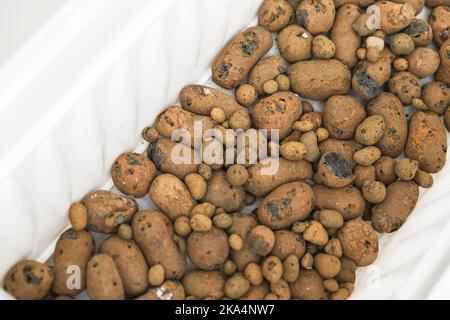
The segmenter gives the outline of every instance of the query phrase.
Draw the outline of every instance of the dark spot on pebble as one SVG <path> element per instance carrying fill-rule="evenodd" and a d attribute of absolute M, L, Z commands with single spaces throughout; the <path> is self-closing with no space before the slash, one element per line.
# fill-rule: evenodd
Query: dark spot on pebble
<path fill-rule="evenodd" d="M 305 10 L 303 10 L 299 12 L 296 17 L 297 23 L 302 26 L 306 26 L 305 25 L 307 22 L 308 12 Z"/>
<path fill-rule="evenodd" d="M 356 75 L 356 81 L 360 87 L 361 87 L 368 98 L 371 99 L 375 97 L 380 94 L 382 90 L 373 77 L 367 73 L 361 73 L 363 74 Z"/>
<path fill-rule="evenodd" d="M 219 68 L 218 73 L 219 78 L 225 78 L 227 77 L 229 73 L 229 69 L 231 68 L 231 64 L 229 63 L 221 63 Z"/>
<path fill-rule="evenodd" d="M 291 199 L 285 198 L 286 199 L 270 201 L 266 204 L 266 209 L 272 216 L 272 220 L 279 221 L 283 220 L 286 216 L 286 213 L 291 213 L 292 209 L 290 205 L 291 203 Z"/>
<path fill-rule="evenodd" d="M 202 96 L 206 96 L 204 89 L 202 86 L 194 85 L 193 87 L 193 91 L 197 94 Z"/>
<path fill-rule="evenodd" d="M 240 43 L 241 52 L 242 51 L 244 56 L 247 57 L 253 54 L 254 51 L 257 50 L 258 46 L 258 42 L 254 39 L 249 39 L 245 41 Z"/>
<path fill-rule="evenodd" d="M 34 273 L 31 267 L 29 266 L 25 266 L 23 269 L 23 273 L 27 284 L 28 284 L 32 283 L 36 285 L 40 285 L 42 278 L 38 278 Z"/>
<path fill-rule="evenodd" d="M 333 174 L 339 178 L 344 179 L 349 177 L 352 176 L 352 170 L 350 166 L 346 160 L 339 154 L 335 152 L 329 152 L 324 155 L 324 162 L 327 167 L 331 170 Z"/>
<path fill-rule="evenodd" d="M 72 229 L 70 229 L 68 230 L 62 234 L 61 238 L 64 239 L 78 239 L 80 236 L 78 232 Z"/>
<path fill-rule="evenodd" d="M 126 158 L 127 162 L 128 165 L 137 166 L 142 166 L 142 163 L 137 159 L 136 158 L 134 154 L 128 154 Z"/>
<path fill-rule="evenodd" d="M 147 151 L 147 157 L 154 163 L 158 170 L 161 170 L 161 166 L 164 162 L 164 158 L 165 159 L 160 149 L 158 148 L 157 143 L 153 143 L 149 145 Z"/>
<path fill-rule="evenodd" d="M 416 20 L 418 21 L 414 21 L 405 31 L 405 33 L 413 37 L 417 38 L 421 36 L 421 34 L 428 32 L 429 28 L 429 26 L 425 21 L 421 20 Z"/>

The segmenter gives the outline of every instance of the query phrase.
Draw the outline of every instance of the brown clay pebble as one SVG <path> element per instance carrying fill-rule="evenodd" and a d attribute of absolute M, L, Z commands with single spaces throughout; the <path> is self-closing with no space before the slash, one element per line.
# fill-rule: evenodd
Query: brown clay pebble
<path fill-rule="evenodd" d="M 409 181 L 413 179 L 419 167 L 419 165 L 418 161 L 413 160 L 406 158 L 399 160 L 396 166 L 395 167 L 395 173 L 401 180 L 405 181 Z"/>
<path fill-rule="evenodd" d="M 283 273 L 283 266 L 281 261 L 278 257 L 274 256 L 270 256 L 266 258 L 263 261 L 261 266 L 264 277 L 269 283 L 275 283 L 279 281 L 282 277 Z"/>
<path fill-rule="evenodd" d="M 87 226 L 88 222 L 88 216 L 86 207 L 81 203 L 77 202 L 72 204 L 69 209 L 69 219 L 73 229 L 76 231 L 80 231 L 84 230 Z"/>
<path fill-rule="evenodd" d="M 374 229 L 366 222 L 359 220 L 352 220 L 343 225 L 345 226 L 338 231 L 338 238 L 342 245 L 344 255 L 354 261 L 359 266 L 366 266 L 372 263 L 377 258 L 378 252 L 378 237 Z"/>
<path fill-rule="evenodd" d="M 49 267 L 36 261 L 26 260 L 17 263 L 9 270 L 5 278 L 4 289 L 14 297 L 20 300 L 41 300 L 46 296 L 52 285 L 54 276 L 53 273 Z"/>
<path fill-rule="evenodd" d="M 156 174 L 156 167 L 145 155 L 134 153 L 124 153 L 118 157 L 112 166 L 111 171 L 111 176 L 116 187 L 122 192 L 128 195 L 138 198 L 144 197 L 148 192 L 151 184 Z"/>
<path fill-rule="evenodd" d="M 364 197 L 368 202 L 373 203 L 381 203 L 384 199 L 386 195 L 386 190 L 385 186 L 382 182 L 376 181 L 371 181 L 367 180 L 363 182 L 362 187 L 362 193 Z"/>
<path fill-rule="evenodd" d="M 247 237 L 247 241 L 248 247 L 251 251 L 261 256 L 265 256 L 270 253 L 270 252 L 274 246 L 275 242 L 275 236 L 272 230 L 265 226 L 258 226 L 251 230 Z"/>
<path fill-rule="evenodd" d="M 302 270 L 299 275 L 296 281 L 290 284 L 291 292 L 293 297 L 302 300 L 327 300 L 327 293 L 323 284 L 323 280 L 321 276 L 314 270 Z"/>
<path fill-rule="evenodd" d="M 328 241 L 329 238 L 325 228 L 324 228 L 320 222 L 314 220 L 310 222 L 310 223 L 306 229 L 303 234 L 304 239 L 307 241 L 320 246 L 324 246 Z"/>
<path fill-rule="evenodd" d="M 250 283 L 251 285 L 255 286 L 259 285 L 263 282 L 264 278 L 262 272 L 262 271 L 259 265 L 253 262 L 250 262 L 245 268 L 243 273 L 246 278 Z"/>
<path fill-rule="evenodd" d="M 330 279 L 337 275 L 340 270 L 341 266 L 340 260 L 336 256 L 320 253 L 314 257 L 314 264 L 315 268 L 322 277 L 326 279 Z"/>
<path fill-rule="evenodd" d="M 238 164 L 234 164 L 227 169 L 226 177 L 228 182 L 231 186 L 239 187 L 243 185 L 247 182 L 249 175 L 246 167 L 242 165 Z"/>

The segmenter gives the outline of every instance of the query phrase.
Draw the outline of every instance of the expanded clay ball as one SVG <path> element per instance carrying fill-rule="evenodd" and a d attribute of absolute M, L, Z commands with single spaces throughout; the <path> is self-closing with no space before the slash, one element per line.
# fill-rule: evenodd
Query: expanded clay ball
<path fill-rule="evenodd" d="M 393 63 L 394 69 L 394 70 L 399 72 L 404 71 L 406 71 L 408 68 L 408 61 L 404 58 L 396 58 Z"/>
<path fill-rule="evenodd" d="M 231 260 L 226 260 L 228 261 L 225 261 L 223 268 L 225 275 L 230 276 L 234 274 L 236 272 L 237 268 L 235 263 Z"/>
<path fill-rule="evenodd" d="M 324 280 L 323 284 L 326 290 L 330 292 L 336 292 L 339 288 L 339 286 L 338 282 L 334 279 L 328 279 Z"/>
<path fill-rule="evenodd" d="M 400 55 L 408 55 L 414 51 L 415 47 L 414 41 L 413 40 L 410 35 L 409 35 L 405 33 L 399 33 L 397 34 L 396 34 L 391 37 L 390 48 L 393 53 L 399 56 Z"/>
<path fill-rule="evenodd" d="M 311 253 L 307 252 L 302 258 L 300 262 L 301 262 L 301 267 L 307 270 L 309 270 L 313 268 L 314 264 L 314 258 Z"/>
<path fill-rule="evenodd" d="M 275 283 L 279 281 L 282 277 L 283 273 L 283 266 L 281 260 L 276 256 L 269 256 L 263 260 L 261 267 L 264 278 L 270 283 Z"/>
<path fill-rule="evenodd" d="M 191 195 L 194 200 L 199 200 L 203 198 L 205 196 L 207 188 L 207 184 L 205 179 L 199 174 L 195 173 L 189 173 L 184 179 L 185 184 L 188 188 Z"/>
<path fill-rule="evenodd" d="M 414 74 L 419 78 L 424 78 L 433 75 L 437 70 L 439 66 L 440 62 L 440 58 L 438 53 L 434 50 L 430 48 L 424 47 L 419 47 L 412 52 L 407 58 L 408 62 L 408 70 Z"/>
<path fill-rule="evenodd" d="M 399 160 L 396 166 L 395 167 L 395 173 L 401 180 L 408 181 L 412 180 L 414 178 L 419 167 L 419 162 L 415 160 L 407 159 L 409 158 L 406 158 Z"/>
<path fill-rule="evenodd" d="M 427 106 L 422 99 L 416 98 L 415 97 L 412 101 L 411 105 L 416 109 L 420 111 L 425 111 L 429 108 Z"/>
<path fill-rule="evenodd" d="M 328 279 L 332 278 L 337 275 L 340 270 L 341 266 L 341 264 L 340 260 L 336 256 L 320 253 L 314 257 L 314 264 L 315 268 L 318 272 L 323 278 Z"/>
<path fill-rule="evenodd" d="M 197 214 L 193 216 L 192 216 L 190 220 L 190 225 L 192 229 L 192 230 L 200 232 L 206 232 L 210 230 L 212 226 L 212 222 L 210 218 L 202 214 Z"/>
<path fill-rule="evenodd" d="M 125 240 L 131 240 L 133 236 L 133 232 L 132 227 L 128 224 L 121 224 L 118 229 L 118 233 L 119 237 Z"/>
<path fill-rule="evenodd" d="M 228 168 L 226 174 L 226 178 L 229 184 L 236 187 L 239 187 L 243 185 L 247 182 L 249 175 L 246 167 L 242 165 L 238 164 L 234 164 Z"/>
<path fill-rule="evenodd" d="M 232 219 L 230 215 L 226 213 L 221 213 L 213 217 L 213 222 L 216 227 L 220 229 L 228 229 L 232 224 Z"/>
<path fill-rule="evenodd" d="M 164 267 L 160 264 L 156 264 L 149 269 L 148 274 L 148 281 L 151 286 L 158 286 L 162 284 L 164 282 L 165 278 L 165 272 Z"/>
<path fill-rule="evenodd" d="M 216 209 L 214 205 L 212 203 L 208 202 L 203 202 L 203 203 L 195 205 L 192 209 L 190 213 L 191 216 L 193 216 L 197 214 L 201 214 L 207 216 L 211 218 L 214 214 Z"/>
<path fill-rule="evenodd" d="M 277 76 L 275 80 L 276 81 L 278 85 L 278 89 L 282 91 L 288 91 L 290 88 L 290 82 L 289 77 L 283 74 L 281 74 Z"/>
<path fill-rule="evenodd" d="M 261 225 L 257 226 L 250 231 L 247 237 L 247 243 L 249 250 L 261 256 L 265 256 L 270 253 L 274 246 L 275 242 L 275 236 L 272 230 L 265 226 Z"/>
<path fill-rule="evenodd" d="M 150 186 L 157 173 L 157 170 L 154 164 L 145 155 L 136 153 L 127 152 L 122 154 L 116 159 L 111 168 L 110 173 L 115 186 L 122 192 L 125 194 L 138 198 L 144 197 L 149 192 Z"/>
<path fill-rule="evenodd" d="M 239 251 L 242 249 L 244 244 L 242 239 L 239 235 L 235 234 L 231 234 L 228 239 L 228 243 L 231 249 L 236 250 L 234 251 Z"/>
<path fill-rule="evenodd" d="M 393 182 L 397 180 L 397 177 L 395 173 L 395 168 L 397 164 L 397 161 L 391 157 L 387 156 L 382 156 L 381 158 L 374 163 L 375 170 L 376 180 L 381 181 L 383 184 L 388 185 Z"/>
<path fill-rule="evenodd" d="M 358 164 L 365 166 L 369 166 L 371 165 L 381 157 L 381 150 L 374 146 L 370 146 L 357 151 L 353 154 L 353 160 Z"/>
<path fill-rule="evenodd" d="M 365 39 L 366 48 L 372 47 L 375 47 L 379 52 L 383 51 L 385 44 L 383 38 L 382 38 L 375 36 L 370 36 Z"/>
<path fill-rule="evenodd" d="M 292 129 L 297 130 L 301 132 L 308 132 L 314 130 L 314 123 L 308 120 L 299 120 L 301 121 L 297 121 L 292 125 Z"/>
<path fill-rule="evenodd" d="M 368 202 L 376 204 L 383 202 L 385 198 L 386 194 L 386 190 L 385 185 L 381 182 L 372 180 L 370 181 L 368 180 L 363 182 L 361 191 L 364 197 Z"/>
<path fill-rule="evenodd" d="M 318 142 L 321 142 L 327 140 L 329 137 L 329 131 L 327 129 L 323 128 L 319 128 L 316 130 L 316 134 Z"/>
<path fill-rule="evenodd" d="M 418 186 L 425 188 L 431 188 L 433 184 L 433 178 L 431 174 L 419 169 L 418 169 L 415 175 L 414 180 Z"/>
<path fill-rule="evenodd" d="M 359 143 L 368 146 L 376 144 L 380 140 L 384 133 L 385 129 L 385 125 L 384 118 L 380 115 L 372 115 L 363 120 L 357 127 L 355 131 L 355 140 Z"/>
<path fill-rule="evenodd" d="M 142 132 L 142 136 L 144 140 L 150 143 L 153 143 L 157 141 L 159 137 L 159 133 L 157 129 L 153 127 L 145 127 Z"/>
<path fill-rule="evenodd" d="M 304 156 L 306 153 L 306 148 L 304 144 L 300 142 L 294 141 L 288 141 L 290 142 L 283 143 L 280 148 L 280 152 L 283 157 L 284 158 L 291 161 L 297 161 L 302 160 Z"/>
<path fill-rule="evenodd" d="M 366 58 L 369 62 L 373 63 L 377 62 L 380 58 L 381 54 L 377 47 L 373 46 L 371 46 L 367 48 L 366 54 Z"/>
<path fill-rule="evenodd" d="M 330 40 L 330 39 L 323 35 L 317 35 L 313 40 L 312 48 L 313 56 L 320 59 L 331 59 L 334 55 L 336 51 L 336 47 L 333 41 Z"/>
<path fill-rule="evenodd" d="M 256 286 L 260 285 L 264 280 L 264 276 L 263 276 L 261 268 L 258 264 L 254 262 L 250 262 L 245 268 L 243 272 L 245 278 L 249 281 L 251 285 Z"/>
<path fill-rule="evenodd" d="M 313 244 L 320 245 L 318 246 L 323 246 L 327 243 L 329 238 L 326 230 L 320 222 L 314 220 L 310 222 L 310 223 L 307 227 L 303 233 L 303 238 L 307 241 Z"/>
<path fill-rule="evenodd" d="M 302 103 L 303 114 L 309 113 L 310 112 L 314 112 L 314 109 L 311 103 L 308 101 L 303 100 Z"/>
<path fill-rule="evenodd" d="M 209 180 L 212 176 L 212 169 L 209 165 L 205 164 L 200 164 L 198 168 L 198 172 L 205 180 Z"/>
<path fill-rule="evenodd" d="M 288 255 L 283 262 L 283 279 L 288 282 L 294 282 L 298 277 L 300 270 L 300 265 L 299 258 L 295 255 Z"/>
<path fill-rule="evenodd" d="M 80 202 L 76 202 L 71 205 L 69 209 L 69 220 L 71 224 L 73 229 L 76 231 L 80 231 L 84 230 L 87 226 L 88 222 L 88 215 L 86 207 L 81 203 Z"/>
<path fill-rule="evenodd" d="M 278 83 L 274 80 L 269 80 L 265 82 L 264 81 L 263 87 L 263 91 L 267 94 L 269 95 L 277 92 L 278 90 Z"/>
<path fill-rule="evenodd" d="M 191 233 L 192 229 L 190 225 L 190 220 L 188 217 L 184 216 L 181 216 L 177 218 L 174 223 L 174 229 L 176 233 L 177 234 L 183 237 L 185 237 L 189 235 Z"/>
<path fill-rule="evenodd" d="M 355 166 L 354 171 L 353 170 L 355 177 L 354 184 L 357 188 L 361 188 L 364 181 L 369 180 L 376 180 L 376 173 L 375 168 L 372 164 L 372 166 L 364 166 L 359 165 Z"/>
<path fill-rule="evenodd" d="M 210 114 L 211 118 L 215 121 L 219 123 L 223 123 L 226 119 L 226 115 L 223 109 L 221 108 L 214 107 L 211 111 Z"/>
<path fill-rule="evenodd" d="M 319 211 L 318 212 L 318 219 L 323 226 L 327 228 L 339 228 L 343 226 L 344 222 L 344 221 L 343 217 L 341 213 L 335 210 L 332 210 L 324 209 Z"/>
<path fill-rule="evenodd" d="M 226 283 L 224 289 L 225 296 L 231 299 L 237 299 L 241 297 L 247 293 L 249 291 L 250 287 L 250 283 L 242 274 L 238 273 L 237 273 L 228 279 Z"/>
<path fill-rule="evenodd" d="M 366 60 L 367 49 L 365 48 L 358 48 L 356 51 L 356 55 L 359 60 Z"/>
<path fill-rule="evenodd" d="M 246 84 L 239 86 L 236 90 L 235 94 L 237 102 L 240 104 L 246 107 L 248 107 L 253 104 L 256 100 L 257 98 L 257 94 L 256 90 L 253 86 L 248 84 Z"/>

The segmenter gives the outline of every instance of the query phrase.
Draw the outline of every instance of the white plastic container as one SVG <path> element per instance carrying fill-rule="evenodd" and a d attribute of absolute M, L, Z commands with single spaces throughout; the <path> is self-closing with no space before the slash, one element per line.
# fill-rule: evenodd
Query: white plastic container
<path fill-rule="evenodd" d="M 68 226 L 67 209 L 71 202 L 79 200 L 85 193 L 96 188 L 112 186 L 108 176 L 109 169 L 114 159 L 121 153 L 128 150 L 145 150 L 145 145 L 140 137 L 141 129 L 152 122 L 158 113 L 166 106 L 176 102 L 179 90 L 187 83 L 202 83 L 208 81 L 210 63 L 225 43 L 237 32 L 247 26 L 255 23 L 256 13 L 262 0 L 128 0 L 68 0 L 7 64 L 0 67 L 0 215 L 0 280 L 15 262 L 27 258 L 45 261 L 51 256 L 55 239 Z M 431 190 L 422 191 L 418 206 L 402 228 L 396 233 L 382 236 L 379 257 L 374 265 L 359 270 L 353 299 L 434 298 L 450 298 L 450 164 L 435 176 L 435 184 Z M 10 298 L 6 292 L 0 290 L 0 299 Z"/>

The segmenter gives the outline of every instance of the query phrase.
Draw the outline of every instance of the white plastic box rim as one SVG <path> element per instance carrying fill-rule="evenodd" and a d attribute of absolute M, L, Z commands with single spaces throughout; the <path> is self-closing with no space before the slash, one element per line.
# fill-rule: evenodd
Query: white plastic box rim
<path fill-rule="evenodd" d="M 45 261 L 51 255 L 55 240 L 68 224 L 66 213 L 71 202 L 78 200 L 90 190 L 102 187 L 113 187 L 107 173 L 115 157 L 127 150 L 144 150 L 146 145 L 140 137 L 141 129 L 152 122 L 158 113 L 167 106 L 176 102 L 179 90 L 188 83 L 206 83 L 210 76 L 209 68 L 213 59 L 227 41 L 237 32 L 255 23 L 256 11 L 263 0 L 194 0 L 133 0 L 125 2 L 121 0 L 68 0 L 8 63 L 0 68 L 0 193 L 2 224 L 0 228 L 0 279 L 16 261 L 27 258 Z M 372 266 L 358 269 L 354 299 L 450 299 L 450 209 L 447 205 L 450 201 L 450 168 L 448 164 L 435 177 L 435 184 L 431 190 L 422 190 L 418 205 L 403 227 L 395 233 L 381 236 L 379 257 Z M 145 200 L 139 200 L 142 209 L 151 204 Z M 12 298 L 6 293 L 0 290 L 0 299 Z"/>

